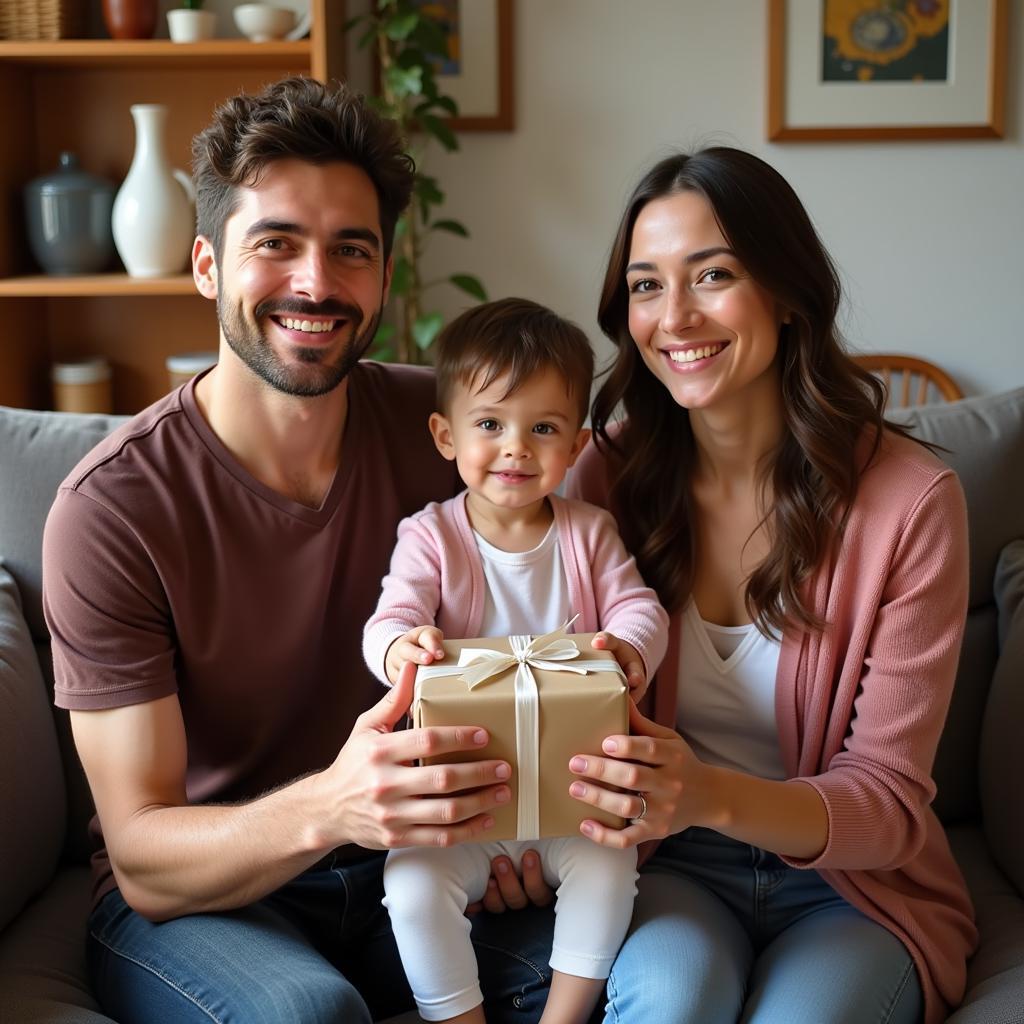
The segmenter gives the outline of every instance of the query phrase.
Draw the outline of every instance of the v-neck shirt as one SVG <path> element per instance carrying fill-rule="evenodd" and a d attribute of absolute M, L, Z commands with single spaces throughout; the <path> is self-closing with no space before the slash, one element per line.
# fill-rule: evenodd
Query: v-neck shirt
<path fill-rule="evenodd" d="M 775 687 L 781 643 L 760 633 L 753 623 L 730 628 L 704 621 L 691 598 L 683 612 L 677 699 L 677 728 L 702 761 L 769 779 L 786 778 L 781 757 L 775 708 Z"/>

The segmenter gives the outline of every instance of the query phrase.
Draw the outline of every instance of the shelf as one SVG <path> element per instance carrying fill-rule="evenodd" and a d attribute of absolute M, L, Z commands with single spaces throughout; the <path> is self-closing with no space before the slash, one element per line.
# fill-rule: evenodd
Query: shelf
<path fill-rule="evenodd" d="M 146 69 L 207 68 L 214 64 L 220 69 L 273 67 L 289 70 L 309 64 L 311 57 L 310 40 L 256 43 L 245 40 L 217 39 L 185 44 L 174 43 L 166 40 L 96 40 L 0 41 L 0 63 L 51 68 Z"/>
<path fill-rule="evenodd" d="M 122 273 L 70 276 L 31 275 L 0 279 L 0 298 L 34 298 L 136 296 L 185 296 L 198 294 L 191 273 L 155 278 L 134 278 Z"/>

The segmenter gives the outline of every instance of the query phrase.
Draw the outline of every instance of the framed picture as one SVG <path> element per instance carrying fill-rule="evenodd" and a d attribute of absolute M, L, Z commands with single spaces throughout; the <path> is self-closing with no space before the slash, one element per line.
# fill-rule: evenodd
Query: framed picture
<path fill-rule="evenodd" d="M 423 0 L 421 6 L 436 17 L 449 39 L 449 55 L 437 73 L 439 88 L 458 103 L 460 115 L 450 120 L 451 127 L 460 131 L 491 131 L 514 129 L 514 0 Z"/>
<path fill-rule="evenodd" d="M 1009 0 L 768 0 L 768 139 L 780 141 L 996 138 L 1003 136 Z"/>

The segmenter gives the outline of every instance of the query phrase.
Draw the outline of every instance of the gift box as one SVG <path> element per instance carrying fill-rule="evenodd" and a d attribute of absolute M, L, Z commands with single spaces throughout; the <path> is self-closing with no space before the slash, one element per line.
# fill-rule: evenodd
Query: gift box
<path fill-rule="evenodd" d="M 424 763 L 503 759 L 512 766 L 510 803 L 493 809 L 495 824 L 480 841 L 578 835 L 580 822 L 589 817 L 613 827 L 623 827 L 623 819 L 573 799 L 567 792 L 574 777 L 567 765 L 574 754 L 600 754 L 602 741 L 609 735 L 628 733 L 628 692 L 623 673 L 612 655 L 591 648 L 592 633 L 567 635 L 564 629 L 542 636 L 444 640 L 445 660 L 419 667 L 412 713 L 414 726 L 476 725 L 487 729 L 491 740 L 483 750 L 425 759 Z"/>

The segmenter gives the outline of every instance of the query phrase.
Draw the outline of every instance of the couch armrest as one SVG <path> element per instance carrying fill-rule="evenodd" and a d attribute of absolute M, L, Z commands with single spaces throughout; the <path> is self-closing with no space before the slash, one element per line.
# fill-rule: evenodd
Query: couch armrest
<path fill-rule="evenodd" d="M 0 559 L 0 820 L 3 824 L 0 835 L 0 930 L 4 927 L 33 895 L 50 879 L 56 867 L 64 837 L 66 801 L 60 754 L 47 692 L 35 648 L 22 609 L 21 597 L 17 584 Z"/>

